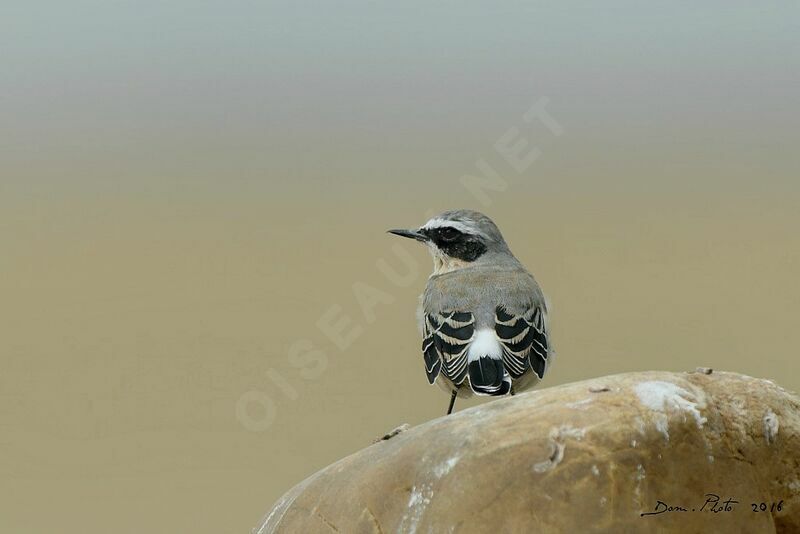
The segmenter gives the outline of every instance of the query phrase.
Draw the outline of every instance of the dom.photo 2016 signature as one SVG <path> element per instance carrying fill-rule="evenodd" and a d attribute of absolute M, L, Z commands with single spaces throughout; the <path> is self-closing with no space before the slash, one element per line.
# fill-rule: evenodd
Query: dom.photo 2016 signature
<path fill-rule="evenodd" d="M 752 502 L 745 508 L 743 508 L 745 505 L 735 498 L 731 497 L 724 500 L 719 495 L 711 493 L 704 494 L 705 500 L 701 506 L 689 506 L 673 504 L 658 500 L 652 510 L 640 514 L 641 517 L 653 516 L 668 513 L 691 513 L 695 512 L 716 513 L 730 513 L 740 509 L 745 509 L 753 513 L 780 512 L 784 510 L 784 501 L 772 502 Z"/>

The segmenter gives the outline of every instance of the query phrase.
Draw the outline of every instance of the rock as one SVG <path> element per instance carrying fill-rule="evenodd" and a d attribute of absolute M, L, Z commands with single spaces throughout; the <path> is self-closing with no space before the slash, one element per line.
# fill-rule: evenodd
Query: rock
<path fill-rule="evenodd" d="M 498 400 L 420 425 L 345 458 L 305 480 L 281 497 L 254 533 L 492 533 L 657 532 L 800 533 L 800 399 L 767 380 L 716 371 L 712 374 L 652 372 L 624 374 L 549 388 Z"/>

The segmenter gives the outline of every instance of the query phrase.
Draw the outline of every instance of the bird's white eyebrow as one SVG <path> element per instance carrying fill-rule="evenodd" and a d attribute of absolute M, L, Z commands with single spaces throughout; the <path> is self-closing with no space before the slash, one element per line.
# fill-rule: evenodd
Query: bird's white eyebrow
<path fill-rule="evenodd" d="M 474 235 L 480 234 L 473 228 L 463 223 L 455 221 L 437 218 L 435 218 L 430 220 L 420 228 L 425 230 L 446 227 L 451 227 L 464 233 Z"/>

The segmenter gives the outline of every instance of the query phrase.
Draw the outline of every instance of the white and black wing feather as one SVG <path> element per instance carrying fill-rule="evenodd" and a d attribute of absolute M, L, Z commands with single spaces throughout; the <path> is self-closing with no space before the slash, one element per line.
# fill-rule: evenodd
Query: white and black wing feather
<path fill-rule="evenodd" d="M 544 374 L 549 353 L 548 334 L 546 328 L 545 312 L 541 306 L 534 306 L 519 314 L 512 314 L 501 307 L 496 308 L 495 330 L 503 346 L 503 354 L 502 358 L 506 368 L 513 378 L 517 378 L 526 372 L 529 367 L 541 379 Z"/>
<path fill-rule="evenodd" d="M 422 348 L 428 380 L 432 385 L 440 372 L 455 384 L 459 385 L 463 382 L 467 374 L 467 349 L 474 334 L 474 317 L 471 313 L 465 312 L 452 311 L 441 313 L 430 313 L 425 316 L 423 332 L 424 336 Z"/>

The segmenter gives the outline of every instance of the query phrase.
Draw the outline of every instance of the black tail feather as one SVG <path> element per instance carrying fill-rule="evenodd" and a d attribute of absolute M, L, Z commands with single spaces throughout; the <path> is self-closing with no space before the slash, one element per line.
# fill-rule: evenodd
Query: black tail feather
<path fill-rule="evenodd" d="M 511 385 L 510 378 L 503 365 L 502 360 L 485 356 L 469 363 L 469 376 L 471 389 L 477 394 L 482 395 L 501 396 L 509 393 Z"/>

